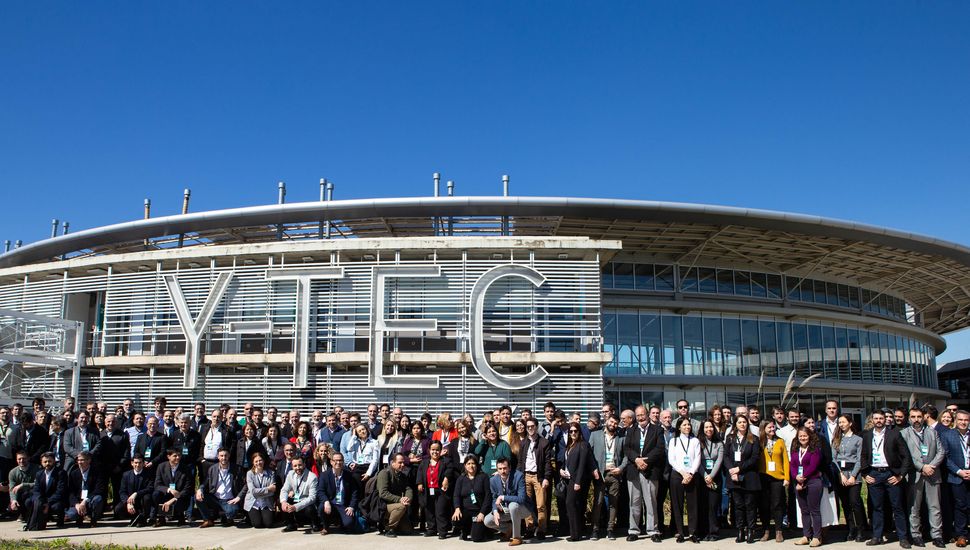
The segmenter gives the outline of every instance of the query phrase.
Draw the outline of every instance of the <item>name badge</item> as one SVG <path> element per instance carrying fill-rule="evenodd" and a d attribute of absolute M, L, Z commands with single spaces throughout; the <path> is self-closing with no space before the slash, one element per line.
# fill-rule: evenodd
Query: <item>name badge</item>
<path fill-rule="evenodd" d="M 882 461 L 882 453 L 880 452 L 873 452 L 873 463 L 881 463 Z"/>
<path fill-rule="evenodd" d="M 743 459 L 741 459 L 742 453 L 740 450 L 736 450 L 734 453 L 734 460 L 735 462 L 739 462 Z"/>
<path fill-rule="evenodd" d="M 152 452 L 152 451 L 151 447 L 147 447 L 144 454 L 144 458 L 147 459 L 151 458 Z"/>
<path fill-rule="evenodd" d="M 88 489 L 82 489 L 81 492 L 81 498 L 82 500 L 86 500 L 88 496 Z"/>
<path fill-rule="evenodd" d="M 497 460 L 491 460 L 491 469 L 493 470 L 497 469 Z"/>
<path fill-rule="evenodd" d="M 771 461 L 767 462 L 767 470 L 768 472 L 772 472 L 776 471 L 776 464 L 774 461 Z"/>
<path fill-rule="evenodd" d="M 690 460 L 688 456 L 684 456 L 683 459 L 683 464 L 685 468 L 688 468 L 690 465 Z"/>
<path fill-rule="evenodd" d="M 334 500 L 335 504 L 340 505 L 342 505 L 342 495 L 338 492 Z"/>
<path fill-rule="evenodd" d="M 434 487 L 430 487 L 429 490 L 429 495 L 431 496 L 435 496 L 435 489 Z"/>
<path fill-rule="evenodd" d="M 295 491 L 297 492 L 294 492 L 294 502 L 296 503 L 300 502 L 301 498 L 301 494 L 299 491 Z"/>
<path fill-rule="evenodd" d="M 169 485 L 169 489 L 171 490 L 175 490 L 176 488 L 176 484 L 174 483 L 170 483 Z"/>
<path fill-rule="evenodd" d="M 706 459 L 705 462 L 705 467 L 707 471 L 711 471 L 713 469 L 714 461 L 713 459 Z"/>
<path fill-rule="evenodd" d="M 382 462 L 385 464 L 389 464 L 389 461 L 390 455 L 385 455 L 383 458 Z"/>
<path fill-rule="evenodd" d="M 928 446 L 924 444 L 920 444 L 920 451 L 923 457 L 926 457 L 928 454 Z"/>
<path fill-rule="evenodd" d="M 89 449 L 89 442 L 85 440 L 84 442 L 83 440 L 82 446 L 84 451 L 88 451 Z"/>
<path fill-rule="evenodd" d="M 846 462 L 847 461 L 844 460 L 840 461 L 840 467 L 841 469 L 845 469 L 846 467 Z"/>
<path fill-rule="evenodd" d="M 186 455 L 186 457 L 189 453 L 189 450 L 187 446 L 183 446 L 182 449 L 182 455 Z"/>
<path fill-rule="evenodd" d="M 477 504 L 477 498 L 475 494 L 476 493 L 471 493 L 470 496 L 470 500 L 472 504 Z"/>
<path fill-rule="evenodd" d="M 803 476 L 804 472 L 804 469 L 802 465 L 798 466 L 798 471 L 797 475 L 799 476 Z"/>
<path fill-rule="evenodd" d="M 613 453 L 611 452 L 606 452 L 605 459 L 606 463 L 611 464 L 612 464 L 613 460 Z"/>

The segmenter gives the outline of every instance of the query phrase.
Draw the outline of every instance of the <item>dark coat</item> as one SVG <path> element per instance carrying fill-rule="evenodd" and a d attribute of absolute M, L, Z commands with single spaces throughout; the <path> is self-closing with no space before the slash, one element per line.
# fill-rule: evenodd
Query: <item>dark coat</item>
<path fill-rule="evenodd" d="M 625 472 L 627 480 L 637 480 L 636 476 L 641 475 L 656 482 L 660 482 L 666 462 L 666 451 L 661 427 L 648 423 L 642 450 L 640 446 L 640 426 L 635 426 L 628 431 L 623 446 L 623 452 L 629 463 Z M 647 464 L 647 470 L 641 471 L 636 467 L 635 458 L 646 458 Z"/>
<path fill-rule="evenodd" d="M 538 437 L 537 440 L 535 453 L 537 466 L 536 476 L 540 482 L 546 479 L 553 480 L 552 455 L 552 446 L 547 438 Z M 520 442 L 520 446 L 518 454 L 518 462 L 517 469 L 525 475 L 525 466 L 532 444 L 532 439 L 527 437 Z"/>
<path fill-rule="evenodd" d="M 29 462 L 40 465 L 40 456 L 50 448 L 50 437 L 48 429 L 35 423 L 34 422 L 30 430 L 26 430 L 23 424 L 18 424 L 12 436 L 14 453 L 20 450 L 27 452 Z"/>
<path fill-rule="evenodd" d="M 235 464 L 229 463 L 228 470 L 232 478 L 232 490 L 234 497 L 239 497 L 241 502 L 245 499 L 245 495 L 248 489 L 246 478 L 246 471 Z M 217 463 L 210 466 L 207 473 L 205 481 L 200 488 L 204 495 L 216 495 L 219 483 L 220 465 Z M 180 465 L 180 471 L 183 466 Z"/>
<path fill-rule="evenodd" d="M 723 470 L 726 476 L 725 485 L 728 489 L 740 489 L 752 491 L 757 491 L 761 489 L 760 478 L 758 474 L 758 467 L 762 460 L 760 440 L 753 437 L 753 442 L 743 438 L 740 445 L 741 455 L 741 461 L 735 461 L 735 453 L 738 449 L 738 439 L 732 435 L 727 437 L 724 446 Z M 735 482 L 728 473 L 729 469 L 740 467 L 739 481 Z"/>
<path fill-rule="evenodd" d="M 127 462 L 127 455 L 130 450 L 129 439 L 122 429 L 117 428 L 112 432 L 103 431 L 98 448 L 98 452 L 95 459 L 102 472 L 110 473 L 124 470 Z"/>
<path fill-rule="evenodd" d="M 200 454 L 201 439 L 199 433 L 191 428 L 187 433 L 180 430 L 171 438 L 171 447 L 179 451 L 182 455 L 180 466 L 190 464 L 197 464 Z"/>
<path fill-rule="evenodd" d="M 65 471 L 69 471 L 74 465 L 78 454 L 84 451 L 95 453 L 97 445 L 100 441 L 100 435 L 96 427 L 89 426 L 83 436 L 80 428 L 76 426 L 66 430 L 62 443 L 62 447 L 64 454 L 64 458 L 62 462 Z"/>
<path fill-rule="evenodd" d="M 564 468 L 569 472 L 570 476 L 569 482 L 574 485 L 578 484 L 584 487 L 588 486 L 592 478 L 592 470 L 594 466 L 590 459 L 592 455 L 590 446 L 586 441 L 578 441 L 565 454 L 565 461 Z"/>
<path fill-rule="evenodd" d="M 55 466 L 51 473 L 51 483 L 48 485 L 46 481 L 46 471 L 42 469 L 38 471 L 33 488 L 33 496 L 38 500 L 40 504 L 49 504 L 52 511 L 56 510 L 59 514 L 66 506 L 66 482 L 67 474 L 62 469 Z"/>
<path fill-rule="evenodd" d="M 125 472 L 122 477 L 119 493 L 121 502 L 127 501 L 128 497 L 133 494 L 137 494 L 136 500 L 152 493 L 154 481 L 151 477 L 148 471 L 143 469 L 141 475 L 136 475 L 133 469 Z"/>
<path fill-rule="evenodd" d="M 247 452 L 245 445 L 246 445 L 246 441 L 244 438 L 240 438 L 236 443 L 235 454 L 235 463 L 243 469 L 250 469 L 252 462 L 252 455 L 259 453 L 265 455 L 265 451 L 259 437 L 253 439 Z"/>
<path fill-rule="evenodd" d="M 89 467 L 86 483 L 84 481 L 80 468 L 76 467 L 67 474 L 67 506 L 70 507 L 78 504 L 81 500 L 81 495 L 82 489 L 87 489 L 89 498 L 99 494 L 103 499 L 107 499 L 108 487 L 108 477 L 94 467 Z"/>
<path fill-rule="evenodd" d="M 146 465 L 150 463 L 153 465 L 147 469 L 154 472 L 160 462 L 166 462 L 167 441 L 165 436 L 161 431 L 150 437 L 147 432 L 138 435 L 135 443 L 134 454 L 141 454 L 144 458 Z M 127 456 L 130 461 L 132 455 Z"/>
<path fill-rule="evenodd" d="M 884 429 L 883 449 L 885 458 L 889 468 L 894 476 L 901 477 L 907 475 L 910 470 L 914 468 L 911 456 L 907 446 L 901 435 L 901 430 Z M 861 467 L 860 472 L 863 476 L 870 475 L 872 468 L 872 456 L 873 430 L 863 432 L 862 439 Z"/>
<path fill-rule="evenodd" d="M 222 447 L 230 450 L 231 453 L 235 451 L 234 442 L 235 444 L 235 438 L 223 421 L 219 425 L 218 430 L 222 435 Z M 208 435 L 209 431 L 213 429 L 213 425 L 211 422 L 204 425 L 200 432 L 199 462 L 204 459 L 205 442 Z"/>
<path fill-rule="evenodd" d="M 355 477 L 345 470 L 344 471 L 341 479 L 343 488 L 342 497 L 342 504 L 338 507 L 343 508 L 349 507 L 357 510 L 359 505 L 362 489 L 357 482 Z M 332 469 L 323 473 L 318 479 L 318 485 L 317 498 L 320 503 L 331 502 L 332 506 L 337 507 L 335 501 L 337 492 L 336 477 Z"/>
<path fill-rule="evenodd" d="M 179 493 L 177 498 L 185 498 L 192 495 L 194 488 L 194 480 L 190 477 L 189 466 L 180 464 L 174 475 L 171 466 L 167 460 L 159 464 L 156 470 L 154 488 L 156 491 L 167 492 L 171 483 L 175 483 L 175 490 Z"/>

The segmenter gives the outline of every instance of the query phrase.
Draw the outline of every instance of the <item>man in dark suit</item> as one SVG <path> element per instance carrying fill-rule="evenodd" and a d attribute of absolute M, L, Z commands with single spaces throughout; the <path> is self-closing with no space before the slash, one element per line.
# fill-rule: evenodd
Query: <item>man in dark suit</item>
<path fill-rule="evenodd" d="M 195 499 L 200 504 L 198 508 L 203 521 L 199 528 L 206 528 L 211 527 L 215 524 L 214 519 L 222 515 L 222 526 L 230 526 L 234 524 L 234 518 L 241 508 L 241 504 L 244 500 L 247 487 L 244 470 L 236 464 L 230 462 L 230 453 L 228 449 L 221 449 L 218 453 L 218 463 L 210 467 L 204 481 L 196 492 Z"/>
<path fill-rule="evenodd" d="M 112 489 L 112 502 L 117 505 L 120 499 L 120 490 L 122 475 L 127 468 L 126 456 L 130 449 L 127 436 L 118 424 L 116 415 L 108 414 L 105 418 L 105 429 L 101 434 L 101 439 L 95 456 L 95 460 L 106 479 L 110 481 Z"/>
<path fill-rule="evenodd" d="M 331 458 L 331 469 L 323 473 L 318 479 L 317 497 L 319 502 L 319 515 L 322 521 L 323 528 L 322 533 L 327 534 L 328 525 L 339 525 L 344 533 L 353 533 L 357 532 L 355 516 L 361 494 L 361 489 L 357 482 L 355 477 L 344 469 L 344 459 L 342 453 L 335 453 Z"/>
<path fill-rule="evenodd" d="M 548 520 L 550 488 L 554 475 L 551 460 L 551 447 L 550 440 L 540 436 L 538 420 L 530 417 L 526 422 L 526 429 L 527 437 L 521 441 L 518 455 L 517 468 L 524 475 L 527 497 L 536 504 L 535 517 L 531 516 L 526 519 L 526 537 L 534 534 L 537 539 L 543 540 L 548 528 Z"/>
<path fill-rule="evenodd" d="M 235 439 L 230 430 L 223 421 L 221 409 L 217 408 L 211 412 L 209 423 L 204 424 L 200 432 L 199 470 L 200 482 L 204 482 L 204 478 L 210 467 L 218 462 L 218 449 L 223 448 L 233 450 L 235 446 Z"/>
<path fill-rule="evenodd" d="M 146 525 L 147 519 L 153 506 L 152 497 L 154 480 L 146 471 L 144 467 L 144 458 L 137 454 L 131 459 L 131 470 L 125 471 L 120 483 L 119 498 L 114 507 L 114 518 L 132 518 L 132 522 L 128 525 L 142 527 Z"/>
<path fill-rule="evenodd" d="M 57 418 L 52 421 L 52 432 L 49 438 L 49 446 L 47 451 L 53 454 L 55 458 L 55 463 L 61 468 L 64 462 L 64 437 L 67 430 L 67 421 L 62 418 Z"/>
<path fill-rule="evenodd" d="M 64 453 L 63 466 L 65 471 L 70 471 L 74 465 L 78 454 L 82 452 L 94 452 L 96 447 L 100 440 L 100 435 L 97 429 L 90 424 L 90 418 L 87 412 L 82 410 L 77 417 L 77 425 L 68 429 L 64 434 L 63 447 Z"/>
<path fill-rule="evenodd" d="M 29 505 L 27 530 L 45 530 L 48 517 L 54 516 L 59 527 L 63 526 L 63 516 L 66 500 L 66 473 L 60 468 L 56 466 L 56 459 L 53 453 L 44 453 L 41 458 L 41 464 L 43 468 L 37 475 Z"/>
<path fill-rule="evenodd" d="M 637 407 L 635 413 L 638 425 L 627 431 L 623 446 L 623 453 L 628 463 L 626 469 L 627 484 L 630 497 L 630 519 L 627 541 L 636 541 L 640 532 L 639 524 L 645 507 L 646 509 L 645 531 L 655 543 L 662 540 L 657 527 L 657 517 L 664 511 L 656 509 L 656 495 L 665 464 L 666 451 L 661 427 L 650 423 L 646 408 L 642 405 Z"/>
<path fill-rule="evenodd" d="M 13 445 L 15 453 L 20 450 L 26 451 L 29 462 L 39 466 L 41 454 L 48 451 L 50 443 L 50 436 L 48 430 L 42 426 L 37 425 L 34 421 L 33 413 L 29 412 L 24 412 L 21 417 L 21 422 L 17 426 L 13 436 Z"/>
<path fill-rule="evenodd" d="M 955 416 L 955 427 L 942 432 L 942 441 L 946 457 L 945 465 L 946 473 L 946 484 L 951 491 L 954 509 L 953 517 L 954 521 L 953 526 L 957 547 L 966 547 L 968 543 L 967 523 L 970 516 L 970 412 L 963 410 L 958 410 Z"/>
<path fill-rule="evenodd" d="M 898 430 L 888 429 L 886 425 L 886 414 L 878 410 L 872 413 L 873 429 L 863 433 L 860 473 L 864 476 L 872 502 L 872 538 L 866 545 L 881 545 L 884 526 L 884 502 L 887 495 L 890 501 L 897 535 L 901 546 L 906 549 L 911 546 L 907 537 L 907 519 L 904 511 L 905 477 L 914 466 L 906 444 Z"/>
<path fill-rule="evenodd" d="M 165 516 L 171 512 L 180 526 L 185 524 L 184 514 L 191 499 L 194 487 L 194 482 L 188 474 L 189 467 L 180 466 L 181 453 L 176 449 L 169 449 L 166 454 L 168 460 L 158 465 L 155 477 L 155 485 L 152 497 L 154 506 L 152 512 L 155 528 L 166 524 Z"/>
<path fill-rule="evenodd" d="M 107 479 L 98 468 L 92 467 L 93 454 L 87 451 L 83 451 L 77 455 L 76 467 L 69 471 L 67 477 L 67 506 L 65 514 L 65 521 L 75 521 L 78 528 L 82 525 L 84 518 L 88 518 L 92 527 L 96 527 L 102 515 L 107 498 Z"/>
<path fill-rule="evenodd" d="M 165 452 L 168 446 L 165 435 L 159 429 L 159 421 L 157 416 L 148 417 L 146 432 L 138 435 L 132 452 L 129 457 L 135 454 L 141 454 L 144 458 L 145 462 L 145 466 L 150 475 L 154 475 L 159 464 L 165 462 Z"/>

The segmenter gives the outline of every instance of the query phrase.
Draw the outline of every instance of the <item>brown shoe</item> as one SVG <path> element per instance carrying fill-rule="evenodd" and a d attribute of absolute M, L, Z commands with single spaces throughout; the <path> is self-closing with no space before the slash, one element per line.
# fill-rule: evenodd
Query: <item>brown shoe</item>
<path fill-rule="evenodd" d="M 956 542 L 956 546 L 962 548 L 967 546 L 967 538 L 962 536 L 957 538 Z"/>
<path fill-rule="evenodd" d="M 213 520 L 209 520 L 207 519 L 202 522 L 199 527 L 202 528 L 206 528 L 213 527 L 215 524 Z"/>
<path fill-rule="evenodd" d="M 770 536 L 767 529 L 759 540 L 761 542 L 766 542 L 770 540 Z"/>
<path fill-rule="evenodd" d="M 814 548 L 817 547 L 821 546 L 822 544 L 821 540 L 818 538 L 813 538 L 809 546 Z"/>
<path fill-rule="evenodd" d="M 509 546 L 517 546 L 522 544 L 523 542 L 521 538 L 511 538 L 509 544 Z"/>
<path fill-rule="evenodd" d="M 328 535 L 328 532 L 326 528 L 322 528 L 320 532 L 321 535 Z"/>
<path fill-rule="evenodd" d="M 776 529 L 775 541 L 780 543 L 785 541 L 784 536 L 781 529 Z"/>
<path fill-rule="evenodd" d="M 793 543 L 796 545 L 807 545 L 811 542 L 808 538 L 803 536 L 804 537 L 802 537 Z"/>

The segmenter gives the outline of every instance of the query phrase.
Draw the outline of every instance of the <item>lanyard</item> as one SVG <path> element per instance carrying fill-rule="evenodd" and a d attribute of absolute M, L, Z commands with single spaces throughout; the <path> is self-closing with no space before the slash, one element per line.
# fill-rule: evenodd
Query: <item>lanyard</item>
<path fill-rule="evenodd" d="M 683 448 L 685 455 L 688 454 L 689 440 L 690 439 L 686 440 L 686 444 L 684 438 L 678 438 L 682 448 Z"/>
<path fill-rule="evenodd" d="M 881 451 L 884 445 L 885 432 L 880 433 L 877 441 L 877 434 L 873 431 L 873 447 L 874 451 Z"/>
<path fill-rule="evenodd" d="M 803 460 L 808 451 L 807 447 L 806 449 L 799 448 L 798 453 L 799 465 L 803 465 Z"/>
<path fill-rule="evenodd" d="M 713 458 L 713 456 L 714 442 L 709 442 L 705 444 L 705 452 L 708 458 Z"/>
<path fill-rule="evenodd" d="M 773 460 L 773 452 L 774 442 L 776 442 L 772 439 L 767 439 L 765 449 L 769 460 Z"/>
<path fill-rule="evenodd" d="M 920 445 L 924 444 L 924 432 L 922 429 L 920 432 L 916 432 L 914 429 L 913 432 L 919 439 Z"/>
<path fill-rule="evenodd" d="M 342 479 L 342 475 L 335 478 L 336 491 L 337 495 L 342 495 L 342 490 L 343 486 Z"/>

